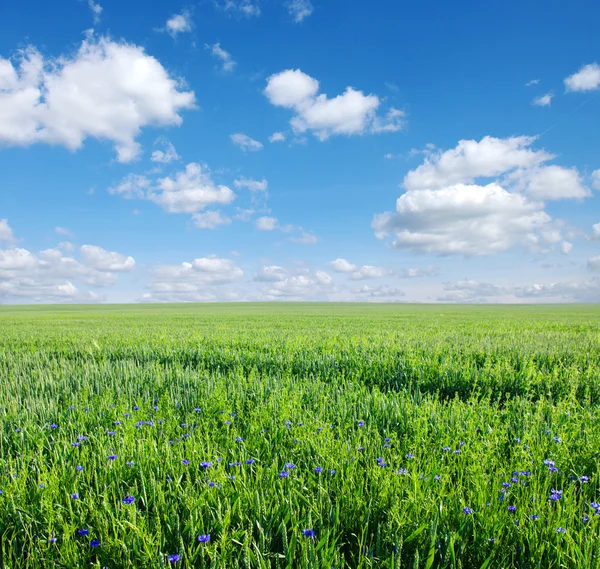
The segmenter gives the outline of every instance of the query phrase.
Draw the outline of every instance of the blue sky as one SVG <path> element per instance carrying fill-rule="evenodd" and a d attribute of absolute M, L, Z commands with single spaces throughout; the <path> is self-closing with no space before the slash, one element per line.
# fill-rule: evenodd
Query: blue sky
<path fill-rule="evenodd" d="M 416 3 L 409 5 L 389 0 L 207 0 L 191 3 L 91 0 L 3 2 L 0 21 L 0 303 L 267 300 L 307 300 L 413 302 L 563 302 L 600 300 L 600 39 L 596 30 L 600 7 L 594 2 Z"/>

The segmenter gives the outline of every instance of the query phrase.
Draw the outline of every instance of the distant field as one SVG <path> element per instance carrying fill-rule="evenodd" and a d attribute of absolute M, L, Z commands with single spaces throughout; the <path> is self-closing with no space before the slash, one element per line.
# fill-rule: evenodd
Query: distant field
<path fill-rule="evenodd" d="M 318 304 L 218 304 L 212 305 L 145 305 L 0 307 L 0 567 L 204 567 L 359 568 L 600 568 L 600 306 L 474 306 Z"/>

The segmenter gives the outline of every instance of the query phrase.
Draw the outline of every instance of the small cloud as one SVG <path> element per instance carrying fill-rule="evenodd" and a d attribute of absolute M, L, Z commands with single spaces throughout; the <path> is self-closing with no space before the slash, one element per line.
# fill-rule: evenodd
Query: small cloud
<path fill-rule="evenodd" d="M 549 107 L 551 104 L 552 98 L 555 96 L 551 93 L 548 93 L 544 95 L 537 97 L 533 100 L 533 104 L 537 106 L 545 107 Z"/>
<path fill-rule="evenodd" d="M 220 43 L 216 43 L 211 46 L 206 44 L 205 47 L 211 51 L 212 56 L 220 61 L 224 72 L 229 72 L 234 70 L 236 63 L 233 59 L 230 53 L 225 50 L 221 47 Z"/>
<path fill-rule="evenodd" d="M 573 247 L 572 243 L 567 241 L 563 241 L 561 244 L 560 250 L 563 255 L 567 255 L 572 251 Z"/>
<path fill-rule="evenodd" d="M 306 18 L 312 14 L 313 10 L 312 4 L 310 0 L 289 0 L 287 4 L 288 12 L 293 19 L 295 23 L 300 23 Z"/>
<path fill-rule="evenodd" d="M 176 160 L 179 160 L 180 158 L 173 144 L 170 142 L 163 139 L 160 139 L 155 142 L 155 144 L 161 144 L 164 149 L 162 150 L 156 150 L 152 152 L 151 159 L 153 162 L 164 163 L 169 163 Z"/>
<path fill-rule="evenodd" d="M 219 211 L 205 211 L 207 212 L 193 214 L 193 220 L 196 227 L 202 229 L 213 229 L 221 225 L 226 225 L 231 223 L 231 219 L 227 217 L 222 216 Z"/>
<path fill-rule="evenodd" d="M 99 24 L 101 20 L 101 16 L 103 9 L 103 8 L 100 4 L 96 3 L 92 0 L 88 0 L 88 5 L 93 14 L 93 21 L 95 25 Z"/>
<path fill-rule="evenodd" d="M 171 36 L 175 38 L 180 33 L 190 32 L 192 29 L 191 15 L 190 15 L 189 11 L 185 10 L 180 14 L 174 15 L 166 22 L 166 30 Z"/>
<path fill-rule="evenodd" d="M 388 88 L 390 91 L 397 92 L 399 91 L 399 88 L 395 83 L 386 81 L 384 84 L 386 88 Z"/>
<path fill-rule="evenodd" d="M 281 142 L 285 141 L 285 134 L 282 132 L 275 132 L 268 139 L 270 143 Z"/>
<path fill-rule="evenodd" d="M 529 81 L 524 85 L 527 87 L 529 87 L 534 86 L 539 84 L 540 80 L 538 79 L 534 79 Z"/>
<path fill-rule="evenodd" d="M 600 65 L 593 63 L 584 66 L 576 73 L 565 79 L 564 81 L 567 91 L 580 92 L 592 91 L 597 90 L 600 86 Z"/>
<path fill-rule="evenodd" d="M 252 0 L 215 0 L 215 5 L 217 8 L 230 13 L 236 13 L 247 18 L 260 16 L 261 11 L 257 3 Z"/>
<path fill-rule="evenodd" d="M 265 231 L 272 231 L 276 229 L 278 225 L 277 219 L 273 217 L 264 216 L 256 219 L 255 225 L 258 230 Z"/>
<path fill-rule="evenodd" d="M 245 188 L 250 190 L 253 192 L 265 192 L 268 188 L 268 181 L 264 178 L 260 181 L 255 180 L 250 178 L 241 177 L 237 179 L 233 183 L 236 188 Z"/>
<path fill-rule="evenodd" d="M 290 241 L 301 244 L 305 244 L 309 245 L 316 244 L 319 239 L 314 233 L 303 232 L 300 237 L 296 237 L 290 238 Z"/>
<path fill-rule="evenodd" d="M 0 219 L 0 242 L 14 242 L 15 240 L 14 235 L 12 229 L 8 224 L 7 219 Z"/>
<path fill-rule="evenodd" d="M 69 237 L 74 237 L 74 236 L 71 231 L 70 231 L 66 228 L 65 228 L 58 226 L 56 228 L 55 226 L 55 231 L 57 234 Z"/>
<path fill-rule="evenodd" d="M 233 144 L 241 148 L 244 152 L 249 151 L 260 151 L 263 147 L 262 143 L 259 142 L 242 133 L 236 133 L 232 135 L 231 134 L 230 138 Z"/>

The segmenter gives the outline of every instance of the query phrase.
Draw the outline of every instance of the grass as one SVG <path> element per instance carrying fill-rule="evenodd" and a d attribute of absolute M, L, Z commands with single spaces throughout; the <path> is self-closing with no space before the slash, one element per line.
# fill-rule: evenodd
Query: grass
<path fill-rule="evenodd" d="M 0 308 L 0 530 L 2 567 L 255 567 L 560 568 L 595 569 L 600 566 L 600 514 L 599 465 L 600 453 L 600 306 L 455 307 L 431 305 L 228 304 L 218 305 L 7 307 Z"/>

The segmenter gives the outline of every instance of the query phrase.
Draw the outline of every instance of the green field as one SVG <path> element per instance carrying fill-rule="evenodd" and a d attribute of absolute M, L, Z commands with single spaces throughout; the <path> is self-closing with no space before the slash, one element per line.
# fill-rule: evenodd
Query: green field
<path fill-rule="evenodd" d="M 99 567 L 340 568 L 600 568 L 600 306 L 457 307 L 428 305 L 230 304 L 218 305 L 63 307 L 0 307 L 0 510 L 1 568 Z"/>

